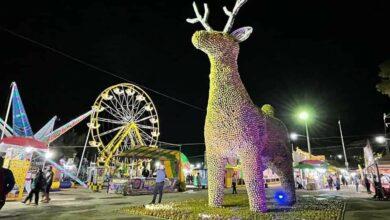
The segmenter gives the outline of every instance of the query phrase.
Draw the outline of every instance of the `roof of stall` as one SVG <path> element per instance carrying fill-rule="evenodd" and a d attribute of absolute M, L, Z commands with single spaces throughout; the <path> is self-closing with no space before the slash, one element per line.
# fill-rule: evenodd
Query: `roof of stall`
<path fill-rule="evenodd" d="M 48 148 L 46 143 L 42 142 L 31 137 L 4 137 L 4 138 L 0 140 L 0 145 L 3 145 L 15 147 L 21 147 L 23 148 L 30 147 L 42 150 L 47 150 Z"/>
<path fill-rule="evenodd" d="M 131 149 L 126 150 L 119 154 L 118 157 L 127 157 L 131 158 L 133 157 L 137 158 L 152 159 L 159 159 L 176 160 L 176 155 L 180 154 L 180 151 L 175 150 L 161 149 L 163 148 L 151 147 L 144 146 L 142 147 L 138 147 Z"/>
<path fill-rule="evenodd" d="M 383 158 L 378 159 L 378 165 L 381 166 L 390 166 L 390 155 L 386 155 L 382 157 Z"/>

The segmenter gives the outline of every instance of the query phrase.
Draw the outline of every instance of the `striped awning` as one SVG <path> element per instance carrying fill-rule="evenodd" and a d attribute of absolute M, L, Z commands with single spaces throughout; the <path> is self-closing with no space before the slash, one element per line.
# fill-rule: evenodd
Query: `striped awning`
<path fill-rule="evenodd" d="M 155 159 L 178 160 L 175 158 L 178 158 L 177 155 L 180 155 L 180 152 L 176 150 L 171 150 L 153 147 L 141 146 L 143 147 L 138 147 L 131 149 L 125 150 L 116 157 L 140 158 L 138 159 Z"/>

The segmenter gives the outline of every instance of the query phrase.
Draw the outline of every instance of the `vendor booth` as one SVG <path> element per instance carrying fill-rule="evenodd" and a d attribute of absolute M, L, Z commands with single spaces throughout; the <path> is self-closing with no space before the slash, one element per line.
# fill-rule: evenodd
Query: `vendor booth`
<path fill-rule="evenodd" d="M 23 196 L 24 188 L 29 192 L 31 180 L 38 169 L 43 169 L 45 164 L 53 164 L 55 162 L 50 160 L 53 153 L 49 151 L 49 145 L 58 138 L 91 114 L 91 111 L 84 114 L 62 126 L 54 130 L 54 127 L 57 117 L 55 116 L 44 125 L 41 129 L 34 133 L 28 119 L 17 85 L 14 81 L 11 85 L 11 92 L 6 113 L 4 120 L 0 119 L 0 155 L 4 157 L 4 167 L 9 169 L 14 173 L 15 183 L 14 189 L 8 195 L 7 199 L 12 200 L 21 200 Z M 59 188 L 58 178 L 54 177 L 53 188 Z M 11 125 L 8 125 L 9 121 L 13 121 Z M 56 173 L 56 169 L 52 170 Z M 62 168 L 58 166 L 56 168 Z"/>
<path fill-rule="evenodd" d="M 324 189 L 327 185 L 327 179 L 329 175 L 333 176 L 339 172 L 338 168 L 331 165 L 327 162 L 320 160 L 304 160 L 297 163 L 294 167 L 295 178 L 299 180 L 302 185 L 304 189 L 311 190 Z M 337 178 L 338 174 L 334 177 Z"/>
<path fill-rule="evenodd" d="M 371 145 L 369 141 L 367 141 L 367 143 L 363 150 L 364 154 L 365 164 L 364 173 L 370 182 L 371 184 L 371 191 L 375 191 L 374 185 L 375 187 L 374 181 L 378 181 L 378 175 L 380 178 L 380 185 L 382 188 L 382 192 L 385 198 L 390 198 L 390 155 L 386 155 L 381 158 L 375 158 L 373 152 Z"/>
<path fill-rule="evenodd" d="M 372 164 L 367 166 L 365 169 L 365 174 L 370 182 L 371 182 L 371 191 L 375 191 L 374 185 L 375 187 L 374 181 L 378 181 L 378 174 L 380 178 L 380 184 L 382 188 L 382 192 L 385 198 L 389 199 L 390 197 L 390 155 L 387 155 L 377 160 Z"/>
<path fill-rule="evenodd" d="M 114 170 L 110 168 L 109 173 L 105 173 L 102 167 L 99 171 L 99 167 L 94 168 L 90 168 L 89 175 L 89 180 L 96 183 L 98 185 L 103 185 L 106 179 L 108 189 L 106 190 L 111 193 L 118 193 L 126 195 L 152 194 L 155 182 L 154 172 L 150 171 L 147 166 L 145 168 L 145 163 L 139 163 L 139 161 L 148 161 L 155 160 L 155 168 L 160 163 L 164 164 L 166 175 L 164 190 L 166 192 L 185 191 L 186 186 L 184 173 L 189 171 L 190 165 L 186 156 L 182 153 L 178 151 L 151 147 L 138 147 L 132 149 L 126 150 L 119 154 L 116 158 L 128 159 L 133 161 L 137 161 L 136 163 L 128 164 L 126 170 L 122 171 L 122 175 L 115 175 Z M 142 170 L 148 169 L 149 175 L 147 176 L 142 175 Z"/>
<path fill-rule="evenodd" d="M 301 184 L 304 189 L 311 190 L 324 189 L 327 185 L 327 178 L 330 176 L 336 178 L 339 176 L 340 170 L 336 167 L 328 163 L 325 159 L 325 155 L 310 155 L 309 153 L 302 150 L 297 147 L 295 151 L 293 151 L 293 160 L 294 174 L 295 182 Z"/>

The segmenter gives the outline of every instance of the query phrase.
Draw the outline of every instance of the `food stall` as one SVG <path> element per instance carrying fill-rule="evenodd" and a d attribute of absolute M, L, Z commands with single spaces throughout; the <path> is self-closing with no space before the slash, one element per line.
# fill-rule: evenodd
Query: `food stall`
<path fill-rule="evenodd" d="M 297 163 L 294 167 L 294 175 L 295 177 L 299 176 L 302 182 L 301 183 L 305 189 L 310 190 L 324 189 L 327 185 L 327 177 L 330 175 L 334 175 L 335 173 L 339 173 L 339 169 L 336 167 L 329 164 L 328 162 L 320 160 L 304 160 Z"/>
<path fill-rule="evenodd" d="M 127 150 L 126 150 L 119 154 L 117 158 L 127 158 L 135 160 L 154 160 L 156 167 L 160 162 L 165 166 L 166 178 L 164 187 L 164 191 L 167 192 L 184 191 L 186 187 L 184 173 L 185 171 L 190 169 L 190 165 L 186 156 L 182 153 L 178 151 L 158 148 L 146 147 L 139 147 Z M 109 193 L 119 193 L 125 195 L 152 194 L 155 183 L 155 177 L 152 176 L 154 172 L 150 171 L 150 175 L 147 177 L 142 176 L 140 172 L 132 172 L 132 170 L 142 170 L 142 167 L 134 167 L 132 164 L 129 172 L 136 174 L 135 176 L 131 175 L 123 175 L 122 177 L 114 176 L 109 177 L 108 190 Z"/>
<path fill-rule="evenodd" d="M 7 195 L 7 200 L 20 200 L 22 199 L 25 186 L 27 186 L 31 177 L 32 170 L 35 170 L 43 166 L 44 160 L 39 153 L 44 153 L 48 149 L 43 145 L 33 145 L 33 139 L 31 139 L 31 143 L 28 148 L 26 142 L 20 142 L 21 138 L 14 137 L 16 138 L 5 138 L 1 140 L 0 145 L 0 153 L 4 154 L 4 163 L 3 167 L 10 169 L 13 172 L 15 180 L 15 186 L 13 190 Z"/>
<path fill-rule="evenodd" d="M 390 198 L 390 155 L 385 155 L 385 156 L 375 161 L 374 162 L 373 164 L 369 165 L 365 168 L 365 173 L 367 177 L 371 183 L 371 191 L 375 191 L 374 185 L 374 180 L 377 180 L 378 174 L 380 175 L 380 179 L 384 197 L 388 199 Z"/>

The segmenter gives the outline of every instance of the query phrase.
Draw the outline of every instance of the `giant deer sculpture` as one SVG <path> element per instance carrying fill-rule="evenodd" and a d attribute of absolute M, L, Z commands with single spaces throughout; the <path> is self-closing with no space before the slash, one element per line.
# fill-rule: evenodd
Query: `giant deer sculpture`
<path fill-rule="evenodd" d="M 227 158 L 239 158 L 241 162 L 251 210 L 259 212 L 267 212 L 266 199 L 264 187 L 263 171 L 266 166 L 274 168 L 281 178 L 282 184 L 286 191 L 289 205 L 295 202 L 295 194 L 292 167 L 291 151 L 286 145 L 288 137 L 287 132 L 283 124 L 272 116 L 258 109 L 253 103 L 240 78 L 237 63 L 237 59 L 239 52 L 239 43 L 247 39 L 252 32 L 252 27 L 244 27 L 230 33 L 237 13 L 248 0 L 237 0 L 233 9 L 229 11 L 225 6 L 223 9 L 228 19 L 223 31 L 214 31 L 208 23 L 209 10 L 207 4 L 204 4 L 204 16 L 200 14 L 195 1 L 193 5 L 196 17 L 186 21 L 190 23 L 201 23 L 205 30 L 198 31 L 193 34 L 192 41 L 193 45 L 208 55 L 211 66 L 209 96 L 205 126 L 205 133 L 206 153 L 208 165 L 208 188 L 209 205 L 216 207 L 222 206 L 223 201 L 224 177 L 224 171 Z"/>

